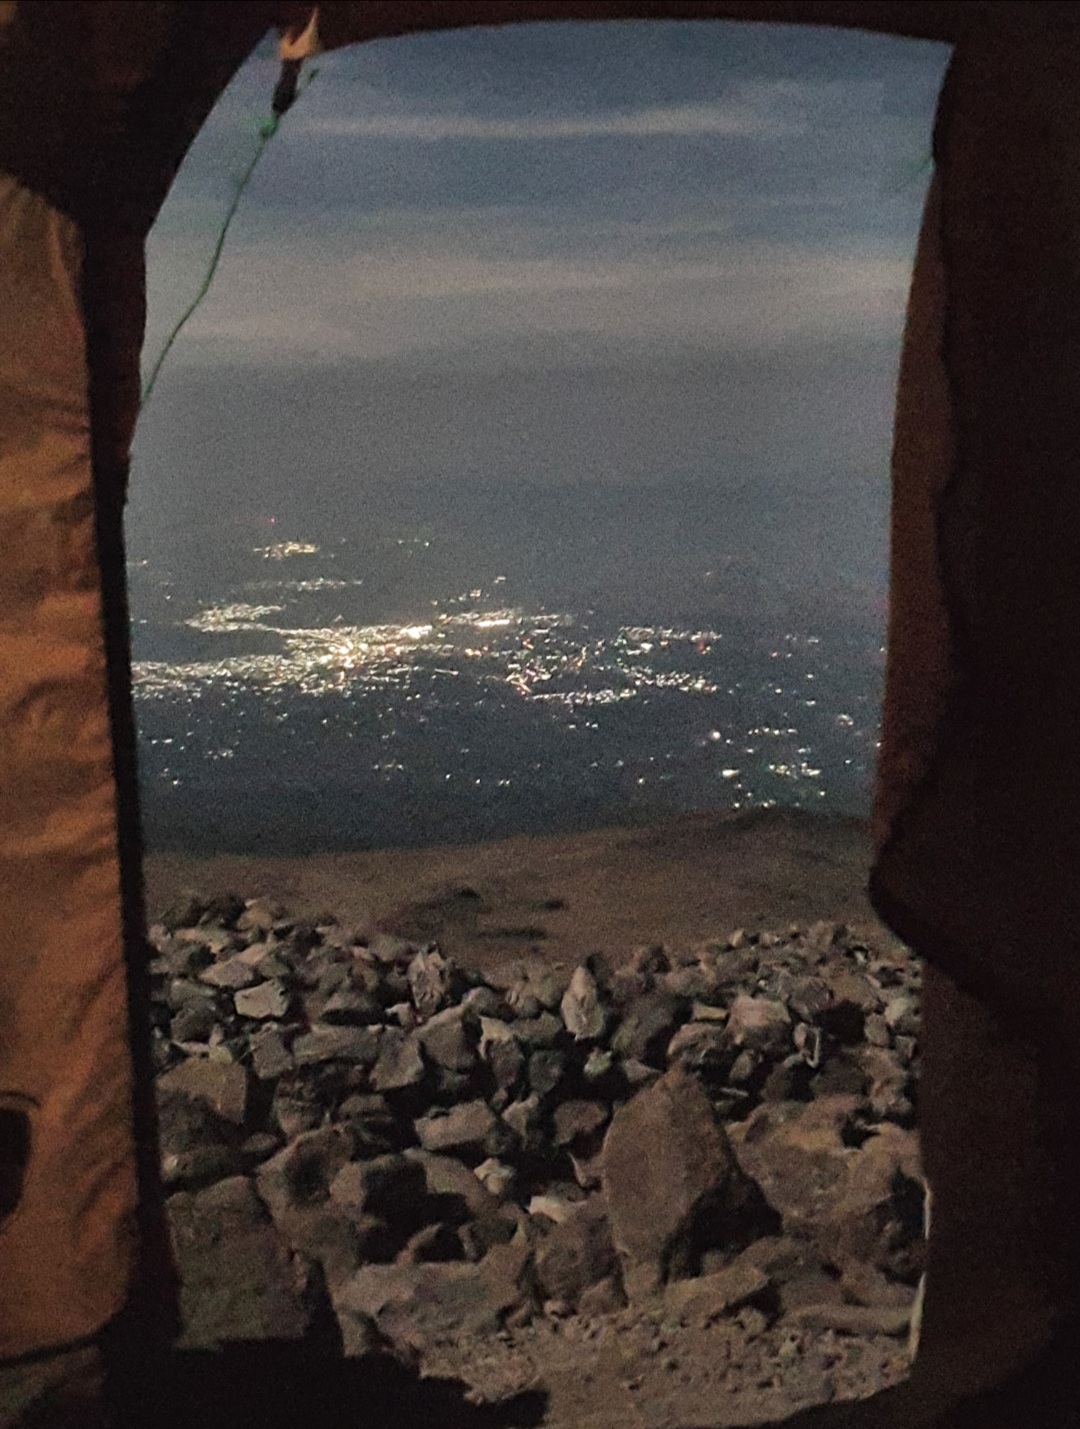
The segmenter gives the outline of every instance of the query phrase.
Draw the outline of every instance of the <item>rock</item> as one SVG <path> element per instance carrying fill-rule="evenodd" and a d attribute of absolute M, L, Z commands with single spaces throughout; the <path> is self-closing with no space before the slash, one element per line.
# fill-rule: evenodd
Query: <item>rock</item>
<path fill-rule="evenodd" d="M 245 901 L 232 891 L 213 896 L 205 902 L 199 922 L 203 925 L 218 924 L 224 928 L 232 928 L 245 910 Z"/>
<path fill-rule="evenodd" d="M 830 1096 L 808 1103 L 764 1103 L 745 1120 L 730 1128 L 729 1136 L 742 1171 L 759 1185 L 769 1203 L 780 1213 L 786 1233 L 812 1240 L 824 1207 L 839 1196 L 852 1152 L 845 1139 L 861 1103 L 856 1096 Z"/>
<path fill-rule="evenodd" d="M 250 1038 L 251 1064 L 256 1076 L 261 1080 L 273 1080 L 294 1068 L 294 1060 L 287 1048 L 280 1028 L 274 1025 L 262 1028 Z"/>
<path fill-rule="evenodd" d="M 455 970 L 435 947 L 430 950 L 418 952 L 408 964 L 407 976 L 414 1006 L 422 1019 L 429 1018 L 447 1003 L 450 997 Z"/>
<path fill-rule="evenodd" d="M 171 1020 L 169 1029 L 171 1040 L 178 1043 L 207 1041 L 219 1024 L 216 1006 L 210 1001 L 196 1001 L 181 1007 Z"/>
<path fill-rule="evenodd" d="M 483 983 L 470 989 L 461 999 L 461 1006 L 468 1009 L 473 1015 L 481 1019 L 498 1019 L 503 1006 L 501 999 L 494 989 Z"/>
<path fill-rule="evenodd" d="M 338 1026 L 316 1023 L 305 1033 L 295 1039 L 292 1045 L 292 1055 L 297 1068 L 312 1066 L 331 1061 L 346 1061 L 368 1066 L 374 1065 L 381 1051 L 382 1029 L 374 1026 Z"/>
<path fill-rule="evenodd" d="M 609 1315 L 625 1307 L 626 1299 L 619 1274 L 614 1274 L 583 1290 L 579 1298 L 577 1307 L 579 1315 L 587 1319 Z"/>
<path fill-rule="evenodd" d="M 417 1086 L 423 1081 L 425 1073 L 424 1064 L 419 1044 L 414 1038 L 397 1028 L 384 1027 L 380 1035 L 378 1055 L 371 1073 L 371 1085 L 378 1092 L 394 1092 Z"/>
<path fill-rule="evenodd" d="M 860 1049 L 855 1057 L 870 1081 L 868 1095 L 872 1114 L 879 1120 L 893 1121 L 902 1126 L 912 1125 L 914 1121 L 914 1106 L 908 1095 L 909 1074 L 896 1055 L 888 1049 L 870 1045 Z"/>
<path fill-rule="evenodd" d="M 599 1136 L 608 1120 L 608 1108 L 599 1102 L 572 1099 L 562 1103 L 554 1111 L 554 1139 L 556 1146 L 582 1150 L 599 1145 Z"/>
<path fill-rule="evenodd" d="M 238 1127 L 244 1125 L 247 1116 L 248 1078 L 244 1068 L 235 1063 L 213 1060 L 208 1057 L 192 1057 L 157 1078 L 158 1095 L 176 1095 L 203 1102 L 221 1119 Z"/>
<path fill-rule="evenodd" d="M 914 1279 L 922 1268 L 924 1192 L 917 1134 L 884 1122 L 864 1144 L 853 1152 L 837 1195 L 823 1208 L 816 1230 L 817 1241 L 835 1266 L 842 1269 L 852 1262 L 868 1263 L 897 1278 Z"/>
<path fill-rule="evenodd" d="M 425 1151 L 420 1148 L 408 1148 L 404 1153 L 405 1159 L 412 1165 L 418 1166 L 422 1172 L 427 1196 L 437 1204 L 441 1218 L 455 1225 L 461 1225 L 468 1221 L 480 1221 L 502 1217 L 503 1210 L 499 1202 L 483 1184 L 475 1172 L 455 1158 Z"/>
<path fill-rule="evenodd" d="M 664 1304 L 667 1313 L 683 1322 L 705 1326 L 723 1315 L 732 1313 L 763 1294 L 769 1287 L 769 1277 L 758 1268 L 742 1262 L 704 1276 L 673 1282 L 665 1287 Z"/>
<path fill-rule="evenodd" d="M 532 1053 L 528 1060 L 527 1069 L 527 1079 L 530 1091 L 541 1097 L 548 1096 L 556 1090 L 562 1081 L 566 1068 L 566 1058 L 564 1053 L 557 1049 L 542 1049 Z"/>
<path fill-rule="evenodd" d="M 601 1002 L 599 988 L 591 971 L 585 965 L 576 968 L 559 1006 L 563 1022 L 576 1041 L 595 1040 L 602 1036 L 607 1022 L 607 1013 Z"/>
<path fill-rule="evenodd" d="M 378 963 L 388 966 L 407 965 L 421 950 L 416 944 L 406 939 L 386 933 L 377 933 L 368 940 L 367 955 Z"/>
<path fill-rule="evenodd" d="M 181 942 L 169 939 L 159 952 L 151 964 L 150 971 L 155 976 L 184 979 L 196 976 L 203 969 L 214 962 L 212 951 L 204 943 Z"/>
<path fill-rule="evenodd" d="M 526 1046 L 535 1049 L 549 1049 L 555 1046 L 563 1036 L 564 1026 L 560 1018 L 549 1012 L 541 1011 L 537 1016 L 530 1018 L 518 1018 L 513 1027 L 514 1033 Z"/>
<path fill-rule="evenodd" d="M 393 1153 L 362 1161 L 351 1161 L 340 1166 L 328 1184 L 330 1199 L 352 1217 L 374 1216 L 403 1229 L 406 1236 L 427 1220 L 426 1211 L 420 1209 L 428 1196 L 424 1167 L 403 1155 Z"/>
<path fill-rule="evenodd" d="M 740 1050 L 745 1048 L 772 1059 L 780 1059 L 791 1050 L 792 1021 L 786 1006 L 780 1001 L 739 994 L 730 1006 L 725 1028 L 725 1036 L 730 1046 Z"/>
<path fill-rule="evenodd" d="M 828 984 L 823 978 L 812 975 L 796 975 L 784 969 L 777 979 L 777 997 L 784 1002 L 794 1016 L 803 1022 L 813 1025 L 824 1011 L 832 1004 L 833 994 Z"/>
<path fill-rule="evenodd" d="M 611 1050 L 622 1059 L 638 1061 L 659 1068 L 664 1067 L 667 1048 L 676 1029 L 686 1017 L 688 1005 L 667 994 L 653 993 L 634 1002 L 627 1010 L 620 1025 L 611 1038 Z"/>
<path fill-rule="evenodd" d="M 498 1201 L 504 1201 L 513 1193 L 517 1173 L 513 1167 L 505 1164 L 496 1158 L 490 1157 L 474 1169 L 473 1173 L 489 1193 Z"/>
<path fill-rule="evenodd" d="M 256 1132 L 245 1140 L 239 1148 L 245 1172 L 249 1174 L 282 1147 L 280 1137 L 272 1132 Z"/>
<path fill-rule="evenodd" d="M 284 909 L 278 904 L 266 898 L 254 898 L 246 901 L 244 909 L 238 916 L 235 922 L 236 931 L 259 933 L 264 939 L 271 931 L 275 922 L 284 915 Z"/>
<path fill-rule="evenodd" d="M 480 1056 L 489 1066 L 497 1088 L 509 1091 L 520 1081 L 525 1064 L 525 1055 L 520 1041 L 509 1024 L 494 1018 L 480 1017 L 481 1033 L 479 1048 Z"/>
<path fill-rule="evenodd" d="M 327 1126 L 300 1135 L 260 1167 L 256 1180 L 258 1193 L 276 1223 L 280 1223 L 289 1211 L 326 1201 L 336 1175 L 349 1161 L 354 1149 L 351 1137 L 341 1127 Z"/>
<path fill-rule="evenodd" d="M 259 980 L 258 975 L 252 967 L 238 957 L 233 957 L 207 967 L 198 974 L 199 981 L 210 986 L 234 991 L 249 988 Z"/>
<path fill-rule="evenodd" d="M 584 1291 L 604 1280 L 618 1274 L 618 1261 L 606 1215 L 603 1198 L 598 1196 L 574 1206 L 569 1214 L 547 1234 L 535 1252 L 535 1268 L 538 1287 L 544 1297 L 561 1300 L 573 1309 L 577 1307 Z"/>
<path fill-rule="evenodd" d="M 460 1261 L 463 1257 L 462 1241 L 458 1233 L 452 1226 L 439 1222 L 423 1226 L 409 1236 L 394 1258 L 395 1264 L 410 1265 L 432 1262 Z"/>
<path fill-rule="evenodd" d="M 890 1031 L 887 1022 L 883 1015 L 875 1013 L 865 1018 L 864 1031 L 865 1039 L 872 1046 L 880 1048 L 888 1048 L 891 1043 Z"/>
<path fill-rule="evenodd" d="M 248 1179 L 236 1175 L 194 1195 L 182 1192 L 169 1198 L 166 1209 L 172 1245 L 181 1283 L 180 1307 L 184 1327 L 179 1349 L 215 1349 L 232 1340 L 299 1340 L 306 1334 L 310 1317 L 298 1293 L 289 1251 L 270 1223 Z"/>
<path fill-rule="evenodd" d="M 279 1019 L 287 1014 L 290 1002 L 289 992 L 280 980 L 270 980 L 251 987 L 243 988 L 234 994 L 234 1004 L 238 1015 L 255 1019 Z"/>
<path fill-rule="evenodd" d="M 340 987 L 328 997 L 321 1010 L 320 1020 L 330 1025 L 357 1025 L 362 1026 L 381 1023 L 383 1019 L 383 1009 L 376 999 L 366 992 L 352 987 Z"/>
<path fill-rule="evenodd" d="M 422 1149 L 432 1152 L 451 1152 L 462 1158 L 482 1159 L 499 1127 L 499 1120 L 483 1100 L 479 1099 L 450 1108 L 444 1112 L 435 1112 L 414 1121 L 414 1129 Z"/>
<path fill-rule="evenodd" d="M 656 986 L 662 992 L 680 1001 L 710 1005 L 710 1000 L 718 1000 L 721 994 L 721 980 L 716 970 L 695 964 L 673 970 L 657 979 Z"/>
<path fill-rule="evenodd" d="M 439 1066 L 452 1071 L 469 1072 L 476 1066 L 479 1023 L 459 1004 L 434 1014 L 416 1030 L 415 1035 L 426 1055 Z"/>
<path fill-rule="evenodd" d="M 805 1306 L 795 1310 L 787 1317 L 800 1326 L 815 1330 L 833 1330 L 843 1333 L 868 1337 L 876 1335 L 903 1337 L 908 1335 L 912 1311 L 898 1307 L 874 1307 L 827 1303 Z"/>
<path fill-rule="evenodd" d="M 161 924 L 170 933 L 182 928 L 194 928 L 201 918 L 207 901 L 195 892 L 189 892 L 182 895 L 166 908 L 161 917 Z"/>
<path fill-rule="evenodd" d="M 692 1021 L 686 1023 L 675 1032 L 668 1045 L 666 1054 L 669 1067 L 677 1063 L 700 1078 L 707 1080 L 725 1071 L 730 1061 L 729 1040 L 724 1036 L 724 1023 L 715 1021 Z"/>
<path fill-rule="evenodd" d="M 526 1098 L 510 1103 L 501 1114 L 501 1118 L 518 1140 L 524 1152 L 531 1155 L 535 1154 L 541 1149 L 543 1138 L 541 1127 L 541 1098 L 534 1093 Z"/>
<path fill-rule="evenodd" d="M 744 1179 L 724 1130 L 699 1084 L 677 1066 L 615 1113 L 602 1146 L 603 1181 L 614 1244 L 621 1257 L 625 1285 L 631 1299 L 654 1290 L 691 1257 L 693 1239 L 703 1224 L 722 1222 L 746 1201 Z"/>
<path fill-rule="evenodd" d="M 916 1296 L 915 1290 L 910 1286 L 891 1280 L 875 1267 L 862 1262 L 852 1261 L 845 1267 L 841 1281 L 841 1288 L 845 1298 L 849 1303 L 882 1308 L 901 1308 L 911 1313 Z"/>
<path fill-rule="evenodd" d="M 217 1002 L 214 991 L 207 987 L 189 981 L 185 978 L 174 978 L 170 983 L 165 994 L 165 1001 L 172 1012 L 178 1012 L 184 1008 L 193 1005 L 216 1008 Z"/>
<path fill-rule="evenodd" d="M 528 1300 L 528 1247 L 508 1245 L 494 1248 L 482 1263 L 428 1263 L 416 1265 L 364 1266 L 333 1292 L 333 1303 L 340 1323 L 357 1314 L 370 1320 L 400 1353 L 422 1355 L 447 1339 L 491 1336 L 500 1329 L 508 1313 Z"/>
<path fill-rule="evenodd" d="M 288 1142 L 304 1132 L 318 1127 L 324 1118 L 324 1112 L 315 1087 L 308 1082 L 286 1075 L 279 1080 L 274 1092 L 271 1109 L 271 1119 Z"/>

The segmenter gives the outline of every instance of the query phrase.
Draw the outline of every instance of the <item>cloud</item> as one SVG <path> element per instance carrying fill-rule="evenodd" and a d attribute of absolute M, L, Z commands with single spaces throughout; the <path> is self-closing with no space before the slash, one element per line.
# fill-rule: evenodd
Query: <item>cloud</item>
<path fill-rule="evenodd" d="M 498 230 L 407 231 L 333 235 L 317 245 L 296 239 L 252 245 L 227 257 L 215 287 L 174 351 L 173 362 L 210 362 L 376 361 L 472 351 L 472 362 L 505 362 L 515 343 L 571 342 L 581 349 L 689 347 L 758 352 L 802 340 L 832 341 L 849 336 L 898 339 L 911 268 L 907 256 L 852 242 L 841 252 L 780 242 L 740 242 L 705 232 L 683 252 L 667 252 L 628 230 L 616 257 L 590 250 L 540 256 L 534 227 L 505 224 Z M 151 352 L 163 329 L 164 293 L 152 304 Z"/>
<path fill-rule="evenodd" d="M 780 137 L 804 133 L 804 125 L 797 117 L 779 118 L 761 108 L 737 101 L 652 105 L 629 111 L 546 117 L 499 118 L 463 113 L 424 114 L 405 112 L 326 115 L 307 119 L 302 126 L 305 132 L 314 136 L 429 142 L 478 140 L 495 141 L 535 141 L 572 139 L 660 137 L 683 138 L 708 135 L 727 137 Z"/>

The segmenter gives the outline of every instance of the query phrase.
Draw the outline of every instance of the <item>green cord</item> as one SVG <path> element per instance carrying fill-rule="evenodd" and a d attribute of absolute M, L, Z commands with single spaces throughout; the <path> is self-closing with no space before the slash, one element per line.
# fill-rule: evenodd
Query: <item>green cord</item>
<path fill-rule="evenodd" d="M 214 247 L 209 266 L 197 293 L 170 333 L 158 358 L 143 388 L 139 410 L 145 407 L 152 393 L 165 361 L 182 331 L 208 294 L 218 268 L 228 233 L 243 196 L 267 145 L 277 132 L 281 121 L 279 116 L 273 115 L 258 122 L 259 140 L 254 154 L 236 188 Z M 297 92 L 297 98 L 317 75 L 319 70 L 313 68 Z"/>

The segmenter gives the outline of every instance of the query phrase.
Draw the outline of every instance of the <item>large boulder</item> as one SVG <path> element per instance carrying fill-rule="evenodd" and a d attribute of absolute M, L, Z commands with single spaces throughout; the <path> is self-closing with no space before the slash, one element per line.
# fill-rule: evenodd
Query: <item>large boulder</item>
<path fill-rule="evenodd" d="M 627 1293 L 633 1299 L 650 1294 L 668 1279 L 692 1270 L 702 1248 L 735 1235 L 753 1199 L 753 1190 L 739 1166 L 727 1136 L 700 1084 L 678 1065 L 616 1111 L 603 1143 L 601 1170 L 613 1241 L 620 1257 Z"/>
<path fill-rule="evenodd" d="M 181 1282 L 181 1311 L 184 1329 L 179 1347 L 185 1349 L 213 1349 L 233 1340 L 301 1339 L 307 1330 L 311 1316 L 297 1288 L 298 1280 L 287 1246 L 275 1230 L 249 1179 L 236 1175 L 196 1194 L 182 1192 L 169 1198 L 166 1207 L 172 1245 Z"/>

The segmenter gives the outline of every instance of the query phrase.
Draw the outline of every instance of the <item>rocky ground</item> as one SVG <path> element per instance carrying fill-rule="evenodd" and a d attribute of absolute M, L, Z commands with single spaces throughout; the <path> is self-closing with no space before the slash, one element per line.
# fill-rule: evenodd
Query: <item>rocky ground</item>
<path fill-rule="evenodd" d="M 297 918 L 268 898 L 190 895 L 175 900 L 152 929 L 157 1084 L 170 1225 L 182 1279 L 187 1349 L 272 1339 L 301 1341 L 321 1318 L 350 1358 L 388 1351 L 420 1374 L 461 1379 L 472 1403 L 504 1406 L 504 1421 L 597 1429 L 619 1426 L 749 1425 L 831 1397 L 861 1396 L 904 1377 L 923 1248 L 923 1193 L 914 1120 L 918 1067 L 919 964 L 873 920 L 720 931 L 691 941 L 644 944 L 612 958 L 599 951 L 565 963 L 536 942 L 521 955 L 469 966 L 451 956 L 439 929 L 465 926 L 485 892 L 464 883 L 442 887 L 421 937 L 389 931 L 373 919 Z"/>

